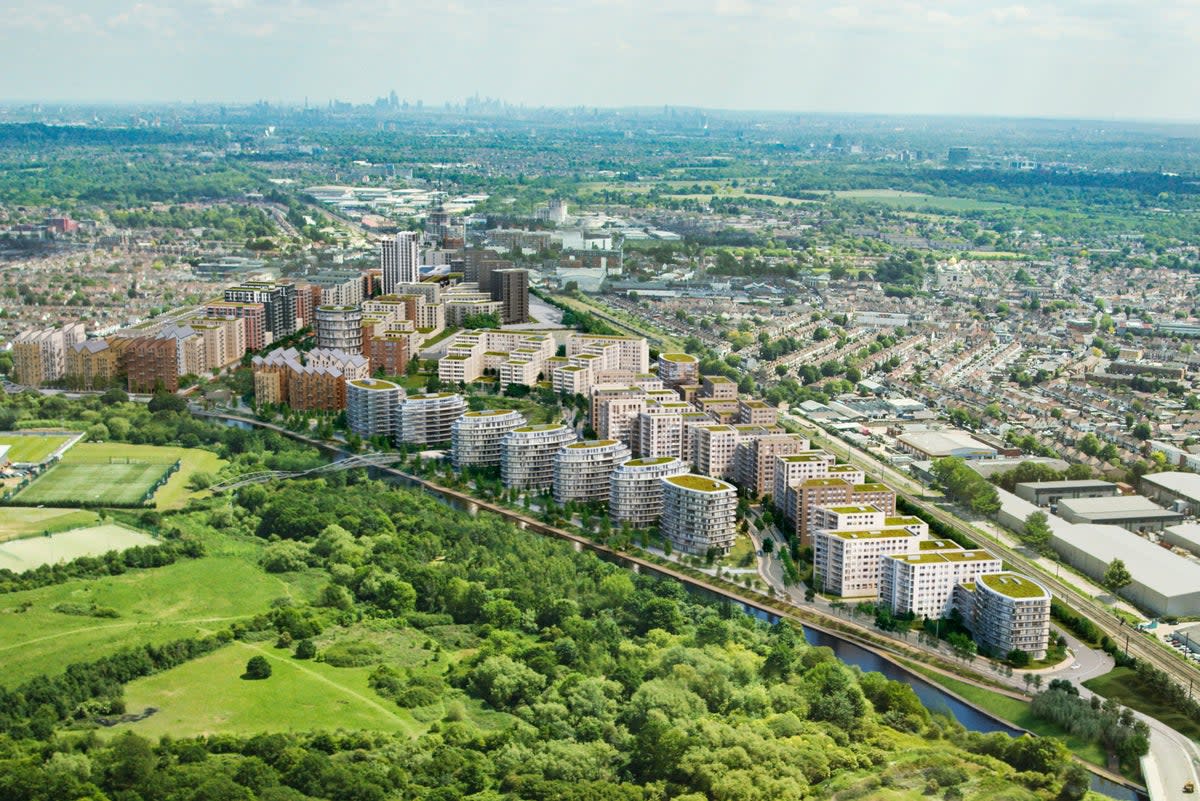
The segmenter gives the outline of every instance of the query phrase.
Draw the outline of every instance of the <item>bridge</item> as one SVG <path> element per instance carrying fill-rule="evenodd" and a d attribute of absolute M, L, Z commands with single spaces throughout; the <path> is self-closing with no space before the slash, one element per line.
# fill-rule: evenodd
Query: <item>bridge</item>
<path fill-rule="evenodd" d="M 245 486 L 279 480 L 319 475 L 359 468 L 384 467 L 403 461 L 406 455 L 394 453 L 364 453 L 350 456 L 303 471 L 283 471 L 277 470 L 263 471 L 242 475 L 232 479 L 212 485 L 210 489 L 215 493 L 235 490 Z"/>

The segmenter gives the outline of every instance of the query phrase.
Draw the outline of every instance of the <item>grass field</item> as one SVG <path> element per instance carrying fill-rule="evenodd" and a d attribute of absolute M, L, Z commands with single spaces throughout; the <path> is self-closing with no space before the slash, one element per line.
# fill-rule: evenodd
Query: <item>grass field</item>
<path fill-rule="evenodd" d="M 922 193 L 887 189 L 838 190 L 832 193 L 835 197 L 845 200 L 871 202 L 898 208 L 953 213 L 999 209 L 1006 208 L 1006 204 L 957 197 L 928 195 Z"/>
<path fill-rule="evenodd" d="M 169 465 L 180 459 L 181 467 L 154 496 L 154 505 L 158 510 L 181 508 L 192 497 L 206 495 L 208 491 L 195 492 L 187 488 L 188 479 L 197 472 L 218 473 L 225 462 L 212 452 L 201 449 L 115 443 L 81 443 L 68 451 L 60 462 L 19 495 L 23 503 L 69 502 L 73 500 L 118 503 L 118 498 L 138 498 Z M 136 460 L 147 463 L 142 465 L 110 465 L 111 458 Z M 85 469 L 72 469 L 59 473 L 60 468 L 85 465 Z"/>
<path fill-rule="evenodd" d="M 97 520 L 96 512 L 74 509 L 56 508 L 0 507 L 0 543 L 20 538 L 74 529 L 89 526 Z"/>
<path fill-rule="evenodd" d="M 49 504 L 72 503 L 98 506 L 103 505 L 126 506 L 137 505 L 170 468 L 170 463 L 68 463 L 64 461 L 56 465 L 37 479 L 18 495 L 19 502 L 30 504 Z"/>
<path fill-rule="evenodd" d="M 247 555 L 234 554 L 243 547 L 237 542 L 226 547 L 219 540 L 209 549 L 218 555 L 186 560 L 161 568 L 134 571 L 118 576 L 72 582 L 0 596 L 0 684 L 11 687 L 42 673 L 57 674 L 73 662 L 90 660 L 139 643 L 157 643 L 217 631 L 235 620 L 265 611 L 275 598 L 288 597 L 306 600 L 316 596 L 320 580 L 309 574 L 268 575 L 253 562 L 258 550 L 246 545 Z M 63 602 L 114 608 L 121 614 L 117 619 L 92 619 L 55 613 L 51 607 Z"/>
<path fill-rule="evenodd" d="M 412 712 L 375 693 L 367 683 L 374 664 L 357 667 L 338 667 L 319 661 L 294 659 L 289 650 L 274 648 L 272 643 L 235 642 L 215 653 L 163 673 L 135 681 L 126 688 L 127 710 L 135 714 L 151 706 L 159 711 L 144 720 L 116 727 L 148 735 L 250 734 L 268 731 L 297 731 L 344 728 L 404 732 L 415 737 L 446 713 L 440 704 L 425 710 L 419 721 Z M 384 628 L 379 631 L 357 626 L 328 632 L 316 642 L 322 651 L 335 642 L 371 643 L 378 648 L 378 661 L 420 673 L 442 672 L 448 664 L 472 651 L 448 646 L 436 663 L 431 650 L 422 646 L 431 637 L 417 630 Z M 463 707 L 469 718 L 482 728 L 493 728 L 511 719 L 506 715 L 483 709 L 477 701 L 463 699 Z M 250 682 L 240 678 L 249 657 L 264 655 L 273 667 L 271 678 Z"/>
<path fill-rule="evenodd" d="M 47 536 L 27 538 L 0 544 L 0 569 L 7 569 L 18 573 L 33 569 L 42 565 L 70 561 L 83 556 L 98 556 L 113 550 L 120 551 L 137 546 L 154 544 L 155 540 L 145 533 L 116 524 L 106 524 L 61 532 Z"/>
<path fill-rule="evenodd" d="M 930 680 L 950 690 L 968 701 L 1017 726 L 1042 736 L 1060 740 L 1078 757 L 1095 765 L 1106 766 L 1107 762 L 1103 748 L 1096 744 L 1083 741 L 1067 733 L 1056 725 L 1035 718 L 1031 712 L 1029 702 L 996 693 L 969 683 L 954 679 L 906 661 L 907 666 L 915 670 Z"/>
<path fill-rule="evenodd" d="M 40 463 L 44 461 L 55 451 L 75 435 L 21 435 L 9 433 L 0 434 L 0 445 L 6 445 L 10 448 L 7 454 L 9 461 L 16 463 Z"/>
<path fill-rule="evenodd" d="M 1084 686 L 1105 697 L 1109 698 L 1159 720 L 1196 741 L 1200 741 L 1200 721 L 1191 718 L 1174 707 L 1163 704 L 1151 698 L 1143 689 L 1135 671 L 1131 668 L 1119 667 L 1109 673 L 1084 682 Z"/>

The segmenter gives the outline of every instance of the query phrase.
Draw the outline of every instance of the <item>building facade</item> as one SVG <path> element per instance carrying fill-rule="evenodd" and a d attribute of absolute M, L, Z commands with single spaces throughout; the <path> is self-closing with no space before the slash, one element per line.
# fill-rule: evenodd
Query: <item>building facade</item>
<path fill-rule="evenodd" d="M 553 456 L 553 489 L 556 502 L 564 504 L 569 501 L 590 502 L 605 502 L 609 500 L 611 475 L 618 465 L 630 460 L 631 452 L 627 445 L 617 440 L 588 440 L 565 445 Z"/>
<path fill-rule="evenodd" d="M 663 487 L 663 511 L 660 524 L 660 531 L 676 550 L 689 554 L 704 555 L 712 550 L 721 555 L 727 554 L 732 549 L 736 536 L 737 489 L 733 485 L 719 479 L 691 474 L 682 474 L 659 479 Z"/>
<path fill-rule="evenodd" d="M 997 572 L 979 576 L 973 584 L 959 584 L 955 591 L 956 602 L 965 623 L 982 649 L 1002 657 L 1017 649 L 1027 653 L 1035 660 L 1044 658 L 1049 646 L 1051 595 L 1044 587 L 1026 576 L 1010 572 Z"/>
<path fill-rule="evenodd" d="M 563 424 L 542 424 L 517 427 L 504 436 L 501 442 L 501 473 L 504 486 L 515 489 L 546 489 L 552 486 L 554 478 L 554 456 L 564 446 L 577 440 L 574 430 Z"/>
<path fill-rule="evenodd" d="M 467 412 L 453 423 L 451 430 L 451 455 L 454 468 L 459 469 L 469 466 L 492 467 L 501 465 L 501 444 L 504 437 L 514 429 L 524 426 L 526 421 L 523 415 L 514 410 L 483 410 Z"/>
<path fill-rule="evenodd" d="M 346 407 L 347 423 L 350 430 L 361 437 L 368 438 L 378 436 L 394 437 L 398 428 L 399 408 L 404 396 L 404 390 L 396 383 L 374 378 L 362 378 L 348 381 L 346 388 Z"/>
<path fill-rule="evenodd" d="M 657 525 L 662 515 L 664 486 L 661 479 L 687 473 L 687 465 L 682 459 L 664 456 L 629 460 L 617 466 L 610 478 L 609 515 L 614 524 L 642 528 Z"/>
<path fill-rule="evenodd" d="M 451 442 L 453 423 L 467 411 L 467 403 L 461 395 L 447 392 L 438 392 L 409 396 L 400 406 L 400 422 L 397 434 L 397 443 L 426 445 Z"/>

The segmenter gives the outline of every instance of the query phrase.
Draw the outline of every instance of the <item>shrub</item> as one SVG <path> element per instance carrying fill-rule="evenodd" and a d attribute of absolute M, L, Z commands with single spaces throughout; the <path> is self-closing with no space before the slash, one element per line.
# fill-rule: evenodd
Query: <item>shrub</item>
<path fill-rule="evenodd" d="M 266 658 L 260 655 L 249 658 L 247 663 L 245 672 L 241 678 L 252 680 L 261 680 L 269 678 L 272 673 L 272 669 Z"/>

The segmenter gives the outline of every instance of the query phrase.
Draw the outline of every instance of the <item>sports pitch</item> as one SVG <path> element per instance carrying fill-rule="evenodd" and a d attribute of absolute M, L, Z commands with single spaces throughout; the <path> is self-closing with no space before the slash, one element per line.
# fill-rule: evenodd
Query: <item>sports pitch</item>
<path fill-rule="evenodd" d="M 54 466 L 18 495 L 18 502 L 28 505 L 46 504 L 111 505 L 136 505 L 142 502 L 146 494 L 171 467 L 170 463 L 135 462 L 131 463 L 84 463 L 62 462 Z"/>
<path fill-rule="evenodd" d="M 17 463 L 26 463 L 39 464 L 44 461 L 60 447 L 71 439 L 74 434 L 53 434 L 49 435 L 29 434 L 4 433 L 0 435 L 0 445 L 8 445 L 10 449 L 7 455 L 9 461 Z"/>

